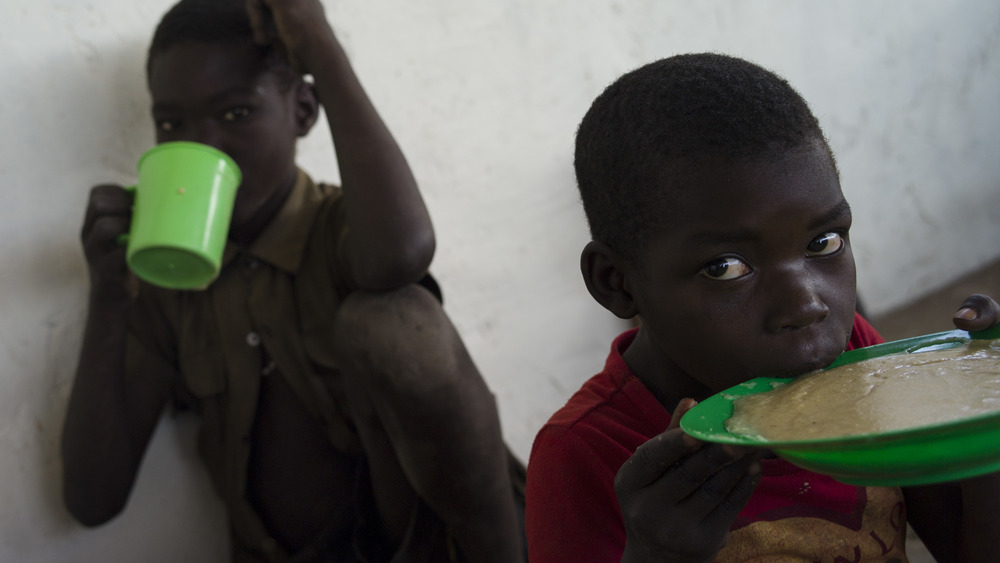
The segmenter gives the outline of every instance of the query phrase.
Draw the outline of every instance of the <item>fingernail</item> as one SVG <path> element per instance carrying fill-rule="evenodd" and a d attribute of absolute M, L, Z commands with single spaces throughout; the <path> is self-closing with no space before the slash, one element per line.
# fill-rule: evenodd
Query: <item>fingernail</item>
<path fill-rule="evenodd" d="M 978 312 L 974 309 L 966 307 L 960 309 L 954 314 L 954 318 L 958 319 L 969 320 L 975 320 L 978 316 Z"/>
<path fill-rule="evenodd" d="M 680 400 L 675 408 L 675 411 L 682 410 L 689 410 L 698 404 L 694 399 L 690 398 L 684 398 Z"/>

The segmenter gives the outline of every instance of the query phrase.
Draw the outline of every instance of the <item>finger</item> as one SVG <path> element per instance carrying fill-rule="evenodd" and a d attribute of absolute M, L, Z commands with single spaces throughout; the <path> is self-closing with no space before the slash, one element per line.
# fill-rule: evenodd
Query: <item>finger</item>
<path fill-rule="evenodd" d="M 957 328 L 968 331 L 984 330 L 1000 323 L 1000 307 L 995 300 L 985 295 L 975 294 L 965 299 L 954 315 L 953 322 Z"/>
<path fill-rule="evenodd" d="M 253 34 L 253 41 L 259 45 L 267 45 L 271 43 L 273 38 L 271 31 L 272 20 L 269 7 L 265 4 L 263 0 L 248 0 L 247 5 L 247 12 Z"/>
<path fill-rule="evenodd" d="M 755 457 L 756 450 L 727 445 L 711 444 L 672 467 L 663 480 L 664 487 L 669 489 L 671 500 L 681 501 L 692 496 L 701 500 L 702 513 L 706 514 L 734 486 L 736 481 Z M 711 502 L 704 502 L 706 494 Z"/>
<path fill-rule="evenodd" d="M 747 457 L 739 463 L 734 464 L 718 475 L 718 480 L 714 479 L 707 485 L 712 494 L 720 495 L 721 499 L 703 520 L 707 527 L 718 526 L 724 526 L 728 528 L 739 513 L 746 505 L 760 480 L 762 473 L 759 461 L 756 457 Z M 735 483 L 730 480 L 735 474 L 736 478 Z"/>
<path fill-rule="evenodd" d="M 626 492 L 640 489 L 661 478 L 666 471 L 679 461 L 701 448 L 705 444 L 676 429 L 663 432 L 638 447 L 631 457 L 624 463 L 617 473 L 614 486 L 616 491 Z"/>
<path fill-rule="evenodd" d="M 118 243 L 118 236 L 128 230 L 129 218 L 105 216 L 98 219 L 94 224 L 88 238 L 83 241 L 84 252 L 92 280 L 123 280 L 127 271 L 126 264 L 126 246 Z"/>
<path fill-rule="evenodd" d="M 698 404 L 694 399 L 688 398 L 684 398 L 679 401 L 673 412 L 668 428 L 669 429 L 679 428 L 681 418 L 691 409 Z"/>
<path fill-rule="evenodd" d="M 118 241 L 119 237 L 128 231 L 130 226 L 130 219 L 126 217 L 105 215 L 96 219 L 91 228 L 85 235 L 83 242 L 87 254 L 97 253 L 102 254 L 122 246 Z"/>
<path fill-rule="evenodd" d="M 106 278 L 118 278 L 123 276 L 127 271 L 126 247 L 122 245 L 115 245 L 105 253 L 96 261 L 90 264 L 91 272 L 96 273 Z"/>
<path fill-rule="evenodd" d="M 97 185 L 91 190 L 82 230 L 82 237 L 87 238 L 97 220 L 106 216 L 113 216 L 126 217 L 130 216 L 133 203 L 133 195 L 118 185 Z"/>

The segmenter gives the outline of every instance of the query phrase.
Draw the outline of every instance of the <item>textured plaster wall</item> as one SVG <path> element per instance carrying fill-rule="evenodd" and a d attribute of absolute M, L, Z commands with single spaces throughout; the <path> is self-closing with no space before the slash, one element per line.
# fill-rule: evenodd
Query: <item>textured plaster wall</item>
<path fill-rule="evenodd" d="M 853 1 L 477 0 L 343 0 L 326 2 L 328 13 L 371 95 L 405 149 L 438 227 L 439 249 L 434 268 L 446 291 L 446 305 L 498 399 L 508 440 L 525 459 L 537 427 L 601 364 L 611 339 L 624 326 L 591 301 L 578 276 L 577 255 L 588 237 L 572 181 L 571 152 L 574 128 L 592 99 L 615 77 L 643 63 L 678 52 L 712 50 L 742 55 L 781 72 L 810 100 L 838 156 L 845 191 L 855 209 L 854 241 L 861 293 L 871 313 L 901 305 L 1000 256 L 1000 158 L 1000 43 L 1000 4 L 984 1 Z M 136 157 L 153 143 L 142 72 L 146 39 L 170 0 L 7 0 L 0 4 L 0 140 L 0 257 L 0 505 L 0 561 L 42 562 L 129 561 L 220 561 L 226 552 L 224 519 L 193 453 L 194 420 L 166 418 L 154 439 L 130 505 L 121 517 L 100 529 L 86 530 L 72 523 L 59 502 L 58 439 L 83 322 L 87 281 L 77 237 L 87 190 L 95 182 L 131 182 Z M 328 134 L 320 126 L 301 146 L 302 164 L 319 178 L 337 180 Z"/>

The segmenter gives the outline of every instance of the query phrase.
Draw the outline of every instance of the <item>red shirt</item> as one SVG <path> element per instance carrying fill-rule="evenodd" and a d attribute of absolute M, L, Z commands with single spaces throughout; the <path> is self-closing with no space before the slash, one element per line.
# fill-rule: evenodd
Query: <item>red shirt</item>
<path fill-rule="evenodd" d="M 531 563 L 620 561 L 625 543 L 625 529 L 612 484 L 618 470 L 638 446 L 667 429 L 671 416 L 627 366 L 622 355 L 637 334 L 635 329 L 620 335 L 614 342 L 603 371 L 590 379 L 541 429 L 534 442 L 528 466 L 526 522 Z M 836 482 L 832 478 L 808 472 L 780 459 L 762 460 L 763 476 L 750 501 L 733 524 L 728 545 L 719 555 L 720 560 L 742 560 L 757 556 L 795 553 L 810 560 L 835 560 L 838 556 L 850 560 L 904 558 L 905 522 L 901 493 L 896 489 L 856 487 Z M 848 350 L 884 341 L 862 317 L 856 316 Z"/>

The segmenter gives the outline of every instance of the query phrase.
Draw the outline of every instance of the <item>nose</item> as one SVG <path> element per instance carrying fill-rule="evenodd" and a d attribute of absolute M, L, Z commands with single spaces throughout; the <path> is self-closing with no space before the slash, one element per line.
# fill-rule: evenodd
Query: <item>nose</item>
<path fill-rule="evenodd" d="M 822 321 L 829 316 L 830 310 L 822 297 L 820 277 L 811 271 L 808 265 L 797 263 L 776 269 L 772 274 L 767 295 L 768 303 L 767 329 L 773 333 L 797 330 Z"/>
<path fill-rule="evenodd" d="M 199 143 L 210 146 L 224 152 L 223 143 L 223 138 L 220 128 L 211 120 L 199 120 L 191 123 L 183 140 Z"/>

